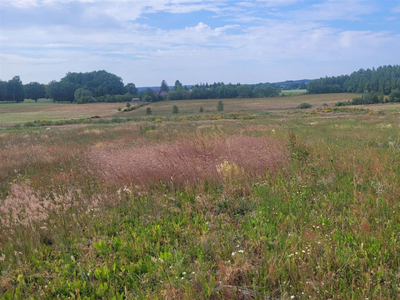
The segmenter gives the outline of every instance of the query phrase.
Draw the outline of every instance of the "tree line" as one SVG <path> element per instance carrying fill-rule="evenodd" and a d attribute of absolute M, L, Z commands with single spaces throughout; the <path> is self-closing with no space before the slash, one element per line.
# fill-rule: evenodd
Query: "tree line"
<path fill-rule="evenodd" d="M 210 99 L 274 97 L 279 95 L 279 90 L 274 88 L 270 83 L 263 83 L 250 85 L 244 84 L 226 84 L 222 82 L 210 84 L 197 84 L 191 87 L 183 86 L 177 79 L 174 86 L 171 90 L 165 80 L 162 81 L 159 90 L 154 90 L 148 87 L 144 92 L 139 92 L 134 83 L 124 84 L 121 78 L 111 73 L 102 70 L 84 73 L 68 73 L 59 81 L 52 81 L 46 85 L 35 82 L 23 85 L 18 75 L 8 81 L 0 81 L 0 101 L 21 102 L 25 99 L 32 99 L 36 101 L 41 98 L 50 98 L 55 102 L 71 102 L 81 103 L 104 102 L 128 102 L 134 97 L 147 102 L 155 102 L 167 100 Z"/>
<path fill-rule="evenodd" d="M 202 99 L 217 99 L 240 98 L 250 98 L 273 97 L 279 95 L 279 90 L 277 90 L 270 84 L 255 84 L 251 85 L 245 84 L 226 84 L 221 82 L 210 84 L 207 83 L 203 84 L 197 84 L 189 88 L 181 84 L 179 80 L 175 80 L 174 88 L 170 89 L 164 80 L 159 91 L 155 91 L 149 88 L 143 93 L 143 101 L 155 102 L 165 100 L 179 100 Z"/>
<path fill-rule="evenodd" d="M 130 83 L 124 85 L 121 78 L 105 71 L 95 71 L 87 73 L 69 73 L 58 82 L 52 81 L 46 85 L 37 82 L 33 82 L 24 85 L 21 81 L 19 76 L 14 77 L 8 81 L 0 81 L 0 102 L 22 102 L 26 99 L 31 99 L 36 101 L 41 98 L 50 98 L 55 102 L 69 102 L 86 103 L 103 101 L 104 102 L 123 102 L 130 101 L 133 95 L 137 95 L 138 91 L 134 83 Z"/>
<path fill-rule="evenodd" d="M 321 78 L 308 83 L 307 88 L 308 93 L 312 94 L 333 93 L 349 92 L 352 93 L 363 93 L 365 92 L 385 95 L 389 95 L 393 92 L 391 91 L 400 89 L 400 65 L 386 66 L 364 70 L 364 69 L 354 72 L 350 75 L 345 75 Z M 380 97 L 376 95 L 372 101 L 376 101 L 376 97 Z M 365 98 L 369 101 L 369 97 Z"/>

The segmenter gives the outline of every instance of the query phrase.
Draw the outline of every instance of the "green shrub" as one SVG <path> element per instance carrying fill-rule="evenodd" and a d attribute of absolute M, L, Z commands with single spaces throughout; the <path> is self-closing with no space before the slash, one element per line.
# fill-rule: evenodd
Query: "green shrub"
<path fill-rule="evenodd" d="M 398 89 L 394 89 L 389 95 L 389 102 L 400 102 L 400 90 Z"/>
<path fill-rule="evenodd" d="M 217 110 L 219 111 L 223 111 L 224 109 L 224 105 L 222 101 L 223 100 L 220 100 L 217 105 Z"/>
<path fill-rule="evenodd" d="M 202 113 L 204 112 L 203 106 L 202 108 L 201 106 L 199 112 Z"/>
<path fill-rule="evenodd" d="M 152 111 L 150 107 L 146 108 L 146 113 L 147 115 L 151 115 L 152 113 Z"/>
<path fill-rule="evenodd" d="M 312 105 L 308 103 L 301 103 L 301 104 L 296 107 L 296 108 L 301 109 L 307 109 L 312 107 Z"/>
<path fill-rule="evenodd" d="M 172 113 L 179 113 L 179 110 L 177 106 L 175 104 L 172 109 Z"/>

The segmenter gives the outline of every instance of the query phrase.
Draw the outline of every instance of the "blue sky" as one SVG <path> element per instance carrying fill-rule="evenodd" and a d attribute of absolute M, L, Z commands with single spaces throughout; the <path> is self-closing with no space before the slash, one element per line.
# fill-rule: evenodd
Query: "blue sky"
<path fill-rule="evenodd" d="M 103 69 L 122 77 L 124 83 L 134 82 L 137 86 L 158 86 L 164 78 L 172 86 L 177 78 L 184 84 L 221 82 L 246 83 L 271 82 L 348 74 L 355 70 L 400 63 L 400 0 L 311 0 L 257 0 L 249 1 L 227 0 L 57 0 L 0 0 L 0 80 L 8 80 L 17 74 L 25 84 L 34 81 L 45 83 L 62 78 L 68 72 L 86 72 Z"/>

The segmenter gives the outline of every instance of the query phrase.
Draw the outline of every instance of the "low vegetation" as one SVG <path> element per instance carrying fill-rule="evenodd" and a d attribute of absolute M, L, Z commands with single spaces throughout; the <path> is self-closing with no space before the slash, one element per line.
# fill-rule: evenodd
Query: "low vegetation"
<path fill-rule="evenodd" d="M 254 113 L 232 111 L 234 100 L 226 102 L 224 113 L 216 111 L 218 101 L 197 103 L 179 101 L 179 114 L 172 114 L 170 101 L 161 115 L 161 106 L 152 105 L 123 114 L 133 114 L 122 119 L 91 118 L 92 124 L 47 127 L 49 120 L 43 117 L 32 127 L 7 127 L 0 131 L 0 293 L 4 299 L 162 299 L 391 299 L 398 297 L 400 282 L 397 272 L 400 265 L 400 209 L 398 203 L 400 162 L 398 158 L 400 149 L 398 112 L 387 112 L 384 116 L 366 108 L 334 107 L 336 98 L 305 98 L 287 97 L 290 109 Z M 296 106 L 303 102 L 312 103 L 313 110 L 295 110 Z M 215 113 L 199 113 L 199 107 L 213 108 Z M 254 101 L 253 111 L 262 103 Z M 191 106 L 196 114 L 186 113 Z"/>
<path fill-rule="evenodd" d="M 308 103 L 304 103 L 306 102 L 300 104 L 295 108 L 302 109 L 307 109 L 312 107 L 312 105 Z"/>

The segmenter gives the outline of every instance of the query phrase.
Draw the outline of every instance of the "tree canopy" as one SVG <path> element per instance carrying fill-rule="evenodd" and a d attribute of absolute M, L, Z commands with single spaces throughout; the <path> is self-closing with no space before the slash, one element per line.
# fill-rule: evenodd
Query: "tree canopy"
<path fill-rule="evenodd" d="M 21 81 L 19 76 L 14 76 L 11 80 L 7 81 L 0 81 L 0 101 L 15 102 L 23 102 L 25 97 L 24 87 Z"/>
<path fill-rule="evenodd" d="M 108 95 L 112 96 L 117 95 L 122 95 L 127 92 L 127 88 L 134 92 L 136 88 L 134 84 L 129 84 L 126 89 L 121 78 L 115 75 L 102 70 L 100 71 L 96 71 L 85 73 L 68 73 L 59 82 L 53 81 L 49 83 L 48 88 L 49 94 L 55 102 L 68 101 L 75 101 L 75 93 L 78 89 L 82 88 L 86 91 L 90 92 L 95 102 L 96 98 L 100 98 Z M 89 97 L 82 103 L 86 103 L 86 100 L 93 99 Z M 110 101 L 114 103 L 118 101 Z M 110 97 L 114 100 L 116 98 Z"/>
<path fill-rule="evenodd" d="M 312 94 L 329 93 L 351 92 L 352 93 L 363 93 L 364 91 L 381 93 L 388 95 L 395 89 L 400 89 L 400 65 L 392 65 L 376 68 L 366 70 L 362 69 L 349 75 L 344 75 L 333 77 L 327 77 L 312 81 L 307 86 L 307 91 Z"/>
<path fill-rule="evenodd" d="M 162 80 L 161 84 L 160 91 L 163 91 L 168 92 L 169 90 L 169 89 L 168 85 L 165 80 Z"/>
<path fill-rule="evenodd" d="M 45 98 L 46 94 L 46 89 L 44 84 L 41 84 L 37 82 L 30 82 L 29 84 L 25 84 L 24 87 L 25 98 L 30 99 L 31 99 L 37 102 L 37 100 L 41 98 Z"/>

